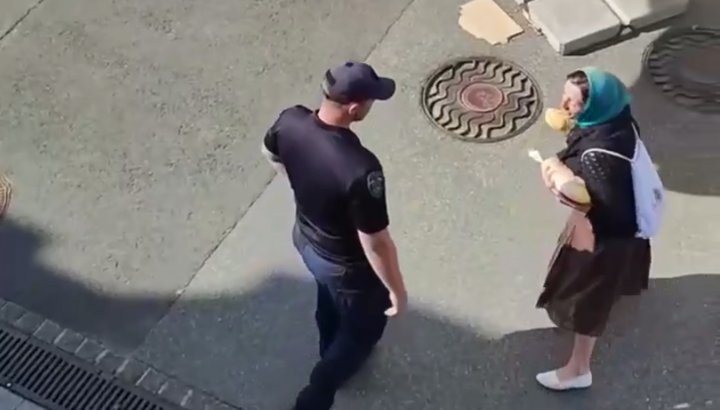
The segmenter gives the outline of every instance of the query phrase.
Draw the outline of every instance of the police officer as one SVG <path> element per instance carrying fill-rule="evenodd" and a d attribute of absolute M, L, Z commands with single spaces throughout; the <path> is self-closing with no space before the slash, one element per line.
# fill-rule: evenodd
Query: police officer
<path fill-rule="evenodd" d="M 293 232 L 293 242 L 317 284 L 316 322 L 319 333 L 319 361 L 311 372 L 308 385 L 298 394 L 293 410 L 327 410 L 332 407 L 337 389 L 361 367 L 384 332 L 388 316 L 394 316 L 406 309 L 407 297 L 394 243 L 390 235 L 383 170 L 378 158 L 362 144 L 359 138 L 350 128 L 353 123 L 365 119 L 375 101 L 389 100 L 395 92 L 395 83 L 392 79 L 379 77 L 371 66 L 363 63 L 348 62 L 325 73 L 323 85 L 324 99 L 317 112 L 300 105 L 284 110 L 267 133 L 263 145 L 263 152 L 277 170 L 286 174 L 293 190 L 296 206 L 296 220 Z"/>

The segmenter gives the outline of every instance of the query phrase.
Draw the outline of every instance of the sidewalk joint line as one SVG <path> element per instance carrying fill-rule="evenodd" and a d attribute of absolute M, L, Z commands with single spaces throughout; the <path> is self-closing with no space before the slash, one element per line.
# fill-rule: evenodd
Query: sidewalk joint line
<path fill-rule="evenodd" d="M 32 6 L 16 21 L 3 33 L 0 34 L 0 43 L 7 37 L 37 8 L 46 0 L 38 0 L 38 2 Z"/>

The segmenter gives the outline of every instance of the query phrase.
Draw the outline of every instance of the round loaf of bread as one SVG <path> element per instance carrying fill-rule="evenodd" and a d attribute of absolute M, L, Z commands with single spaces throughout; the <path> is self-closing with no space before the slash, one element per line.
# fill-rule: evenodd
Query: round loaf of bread
<path fill-rule="evenodd" d="M 591 198 L 582 179 L 576 178 L 566 180 L 554 181 L 559 199 L 562 202 L 569 206 L 581 208 L 587 207 L 591 205 Z"/>
<path fill-rule="evenodd" d="M 545 121 L 548 126 L 554 130 L 559 131 L 565 133 L 569 132 L 573 125 L 573 122 L 571 116 L 566 110 L 560 109 L 551 108 L 546 110 L 545 117 Z"/>
<path fill-rule="evenodd" d="M 561 163 L 554 163 L 550 165 L 552 170 L 550 174 L 551 181 L 554 191 L 557 195 L 559 200 L 567 205 L 584 208 L 590 205 L 591 199 L 583 180 L 575 175 L 571 170 Z"/>

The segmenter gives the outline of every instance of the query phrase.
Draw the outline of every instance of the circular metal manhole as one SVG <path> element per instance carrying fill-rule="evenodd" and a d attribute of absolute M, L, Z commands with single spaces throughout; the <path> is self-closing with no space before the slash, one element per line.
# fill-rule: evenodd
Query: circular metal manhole
<path fill-rule="evenodd" d="M 529 74 L 513 63 L 493 57 L 465 57 L 451 61 L 436 70 L 426 79 L 421 92 L 421 105 L 424 112 L 431 122 L 454 137 L 466 141 L 486 143 L 502 141 L 513 137 L 523 132 L 537 120 L 542 110 L 542 101 L 539 86 Z"/>
<path fill-rule="evenodd" d="M 720 114 L 720 30 L 694 27 L 670 29 L 649 46 L 644 55 L 646 69 L 652 81 L 668 96 L 676 103 L 691 109 L 705 113 Z"/>

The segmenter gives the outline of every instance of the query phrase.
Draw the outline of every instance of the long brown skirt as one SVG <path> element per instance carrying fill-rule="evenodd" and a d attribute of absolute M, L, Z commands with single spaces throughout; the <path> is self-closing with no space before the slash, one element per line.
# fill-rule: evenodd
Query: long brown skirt
<path fill-rule="evenodd" d="M 650 240 L 635 238 L 614 239 L 595 241 L 589 221 L 580 212 L 573 212 L 565 228 L 560 236 L 558 246 L 551 260 L 543 291 L 538 300 L 537 307 L 546 309 L 550 318 L 558 327 L 579 334 L 596 337 L 602 334 L 606 326 L 613 305 L 622 296 L 639 294 L 648 287 L 651 258 Z"/>

